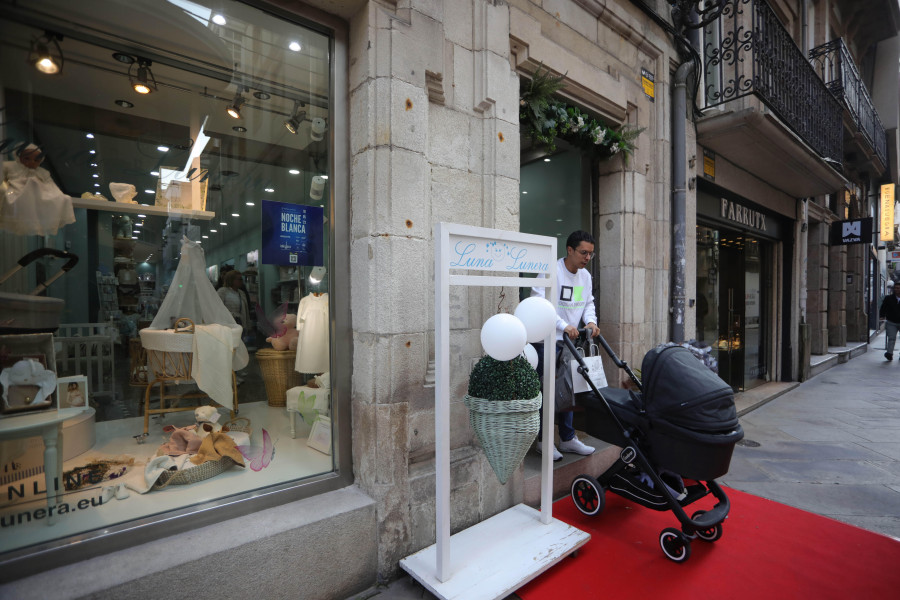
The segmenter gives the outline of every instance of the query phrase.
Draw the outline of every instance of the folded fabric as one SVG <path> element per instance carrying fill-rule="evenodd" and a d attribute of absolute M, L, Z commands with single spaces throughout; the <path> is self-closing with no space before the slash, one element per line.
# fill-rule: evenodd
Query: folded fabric
<path fill-rule="evenodd" d="M 202 438 L 196 433 L 195 426 L 185 426 L 187 427 L 176 428 L 172 433 L 169 440 L 161 445 L 157 452 L 157 456 L 165 455 L 174 456 L 179 456 L 185 454 L 196 454 L 202 442 Z"/>
<path fill-rule="evenodd" d="M 212 432 L 203 441 L 196 455 L 190 458 L 191 462 L 197 465 L 213 460 L 217 460 L 226 456 L 230 458 L 239 466 L 244 466 L 243 456 L 237 448 L 233 439 L 225 433 L 219 432 Z"/>
<path fill-rule="evenodd" d="M 189 456 L 185 454 L 177 457 L 172 457 L 167 455 L 157 456 L 151 459 L 143 469 L 132 469 L 118 481 L 123 484 L 128 488 L 140 494 L 144 494 L 150 491 L 152 487 L 165 471 L 182 469 L 188 460 Z M 116 494 L 122 494 L 117 489 Z"/>
<path fill-rule="evenodd" d="M 195 325 L 192 346 L 193 357 L 191 371 L 191 375 L 199 388 L 218 404 L 235 409 L 231 373 L 233 366 L 233 357 L 236 346 L 241 343 L 239 339 L 235 341 L 231 326 L 211 324 L 209 325 Z"/>

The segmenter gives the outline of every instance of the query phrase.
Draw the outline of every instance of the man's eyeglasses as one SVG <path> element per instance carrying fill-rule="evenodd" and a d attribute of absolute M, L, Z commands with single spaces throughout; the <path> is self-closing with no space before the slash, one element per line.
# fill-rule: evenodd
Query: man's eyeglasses
<path fill-rule="evenodd" d="M 578 253 L 582 256 L 588 259 L 592 259 L 595 254 L 596 253 L 585 250 L 578 250 L 576 252 Z"/>

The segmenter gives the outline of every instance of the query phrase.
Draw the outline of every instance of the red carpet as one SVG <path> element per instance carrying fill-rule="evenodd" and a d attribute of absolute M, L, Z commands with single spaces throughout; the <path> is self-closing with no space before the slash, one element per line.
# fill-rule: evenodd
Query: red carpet
<path fill-rule="evenodd" d="M 691 557 L 684 563 L 674 563 L 662 554 L 657 537 L 665 527 L 681 528 L 672 512 L 655 512 L 608 493 L 604 512 L 592 518 L 580 514 L 569 496 L 554 503 L 554 517 L 591 534 L 591 540 L 573 557 L 567 558 L 516 592 L 523 600 L 619 598 L 643 599 L 795 599 L 900 598 L 900 541 L 765 499 L 726 488 L 732 507 L 721 539 L 711 544 L 698 539 L 691 542 Z M 688 514 L 712 506 L 712 498 L 706 498 L 688 507 Z"/>

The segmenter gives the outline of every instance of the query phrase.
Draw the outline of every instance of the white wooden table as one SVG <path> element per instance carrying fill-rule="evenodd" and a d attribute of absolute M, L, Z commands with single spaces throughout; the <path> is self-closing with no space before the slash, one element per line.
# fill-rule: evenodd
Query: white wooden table
<path fill-rule="evenodd" d="M 0 440 L 5 441 L 26 438 L 41 434 L 44 444 L 44 469 L 48 511 L 47 525 L 55 523 L 54 509 L 57 503 L 58 496 L 64 493 L 64 483 L 62 479 L 62 462 L 60 458 L 62 443 L 62 426 L 63 422 L 85 411 L 84 407 L 78 407 L 32 413 L 7 417 L 0 419 Z"/>

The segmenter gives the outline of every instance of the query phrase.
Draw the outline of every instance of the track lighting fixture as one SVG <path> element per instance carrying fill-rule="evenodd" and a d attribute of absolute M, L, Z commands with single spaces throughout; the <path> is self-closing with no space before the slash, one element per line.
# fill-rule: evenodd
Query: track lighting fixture
<path fill-rule="evenodd" d="M 62 70 L 64 59 L 59 43 L 62 39 L 62 35 L 47 31 L 42 36 L 33 38 L 31 44 L 31 49 L 27 61 L 39 71 L 46 74 L 59 74 Z"/>
<path fill-rule="evenodd" d="M 302 109 L 303 104 L 299 102 L 295 102 L 291 117 L 287 120 L 284 123 L 285 128 L 291 133 L 296 135 L 299 129 L 300 125 L 305 119 L 306 115 L 306 111 Z"/>
<path fill-rule="evenodd" d="M 131 63 L 129 67 L 129 80 L 134 90 L 138 93 L 144 95 L 157 91 L 157 83 L 151 69 L 152 61 L 138 57 L 136 63 Z M 136 74 L 132 75 L 132 70 L 137 63 Z"/>
<path fill-rule="evenodd" d="M 229 116 L 235 119 L 241 119 L 241 108 L 245 101 L 241 90 L 239 89 L 234 98 L 231 104 L 226 107 L 226 111 Z"/>

